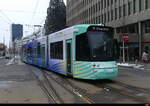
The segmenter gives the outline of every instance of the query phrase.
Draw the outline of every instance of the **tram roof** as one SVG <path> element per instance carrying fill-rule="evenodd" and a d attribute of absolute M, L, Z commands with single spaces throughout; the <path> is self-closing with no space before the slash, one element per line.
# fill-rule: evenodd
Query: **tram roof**
<path fill-rule="evenodd" d="M 71 32 L 75 32 L 76 35 L 79 35 L 84 33 L 87 32 L 88 28 L 91 26 L 104 26 L 104 24 L 78 24 L 80 25 L 75 25 L 67 28 L 54 33 L 47 35 L 51 37 L 59 35 L 66 35 Z"/>
<path fill-rule="evenodd" d="M 81 34 L 87 32 L 87 29 L 91 26 L 105 26 L 102 24 L 79 24 L 81 25 L 77 25 L 73 26 L 74 28 L 78 30 L 77 32 L 76 30 L 76 34 Z"/>

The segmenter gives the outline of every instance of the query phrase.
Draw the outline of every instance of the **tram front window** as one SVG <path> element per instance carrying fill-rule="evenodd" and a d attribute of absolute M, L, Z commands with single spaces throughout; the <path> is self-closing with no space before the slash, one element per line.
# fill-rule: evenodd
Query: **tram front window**
<path fill-rule="evenodd" d="M 114 49 L 112 39 L 113 41 L 113 33 L 107 32 L 93 31 L 89 31 L 88 33 L 81 35 L 77 36 L 76 41 L 76 60 L 79 61 L 113 61 L 114 59 Z"/>

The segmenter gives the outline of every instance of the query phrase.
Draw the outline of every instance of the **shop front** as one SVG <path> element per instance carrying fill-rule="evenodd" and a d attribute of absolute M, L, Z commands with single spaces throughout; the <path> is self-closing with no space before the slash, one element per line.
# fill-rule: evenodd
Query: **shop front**
<path fill-rule="evenodd" d="M 149 52 L 148 53 L 150 57 L 150 43 L 143 43 L 143 51 Z"/>
<path fill-rule="evenodd" d="M 138 59 L 139 60 L 140 60 L 139 57 L 139 45 L 138 38 L 138 34 L 127 33 L 124 35 L 128 36 L 127 35 L 129 36 L 127 38 L 129 39 L 122 39 L 124 38 L 123 35 L 125 34 L 122 34 L 118 35 L 120 36 L 119 45 L 119 60 L 122 61 L 123 59 L 123 52 L 124 50 L 125 60 L 126 61 L 134 61 Z M 124 44 L 123 42 L 124 40 Z"/>

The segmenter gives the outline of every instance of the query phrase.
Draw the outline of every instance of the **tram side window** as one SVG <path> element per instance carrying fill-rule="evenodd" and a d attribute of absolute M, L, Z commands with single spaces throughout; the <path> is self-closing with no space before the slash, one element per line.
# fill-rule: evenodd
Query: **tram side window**
<path fill-rule="evenodd" d="M 27 55 L 30 56 L 31 56 L 32 52 L 32 48 L 30 47 L 28 47 L 27 51 Z"/>
<path fill-rule="evenodd" d="M 50 55 L 51 59 L 63 59 L 63 41 L 61 41 L 59 42 L 51 43 L 50 46 Z"/>
<path fill-rule="evenodd" d="M 44 60 L 45 56 L 45 45 L 42 45 L 41 48 L 41 56 Z"/>
<path fill-rule="evenodd" d="M 40 57 L 41 57 L 40 45 L 41 44 L 38 44 L 37 49 L 37 56 Z"/>
<path fill-rule="evenodd" d="M 27 50 L 28 49 L 24 48 L 24 56 L 27 56 Z"/>
<path fill-rule="evenodd" d="M 24 48 L 22 46 L 21 51 L 21 56 L 24 56 L 25 54 Z"/>
<path fill-rule="evenodd" d="M 37 47 L 34 47 L 33 50 L 33 57 L 36 58 L 37 56 Z"/>

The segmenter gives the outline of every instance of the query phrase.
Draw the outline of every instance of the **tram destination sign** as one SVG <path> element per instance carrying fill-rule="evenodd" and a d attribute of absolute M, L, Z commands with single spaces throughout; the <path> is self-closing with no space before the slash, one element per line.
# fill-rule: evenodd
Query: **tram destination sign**
<path fill-rule="evenodd" d="M 89 27 L 88 31 L 100 31 L 109 32 L 113 31 L 113 28 L 107 27 L 102 27 L 96 26 L 93 26 Z"/>

